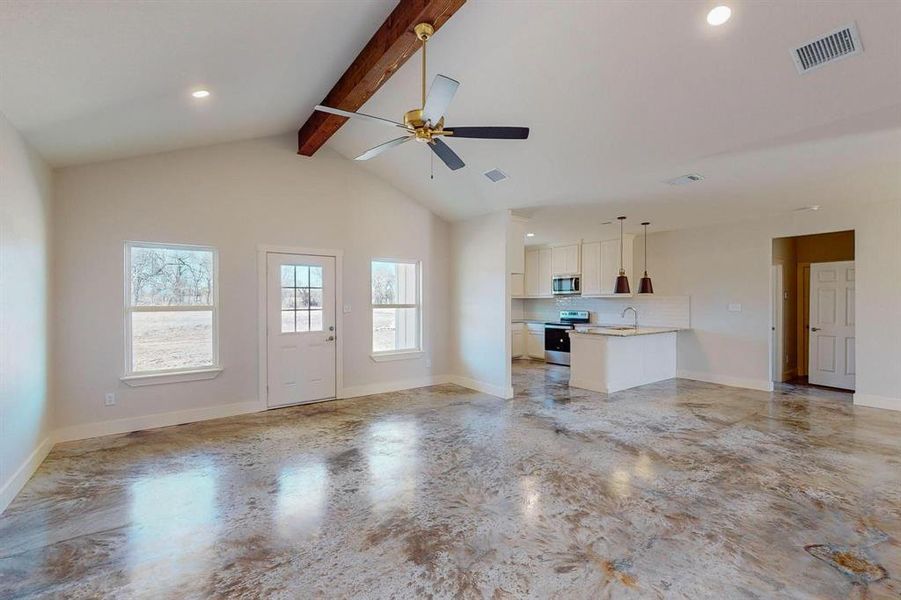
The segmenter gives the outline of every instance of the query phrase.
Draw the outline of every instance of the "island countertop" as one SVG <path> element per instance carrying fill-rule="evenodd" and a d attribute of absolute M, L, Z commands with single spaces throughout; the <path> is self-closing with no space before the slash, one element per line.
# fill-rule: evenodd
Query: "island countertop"
<path fill-rule="evenodd" d="M 626 326 L 618 325 L 614 326 L 596 325 L 590 325 L 588 326 L 576 326 L 575 330 L 569 332 L 570 336 L 579 335 L 589 335 L 593 336 L 598 335 L 616 337 L 630 337 L 642 335 L 648 335 L 669 333 L 681 331 L 684 328 L 672 327 L 645 327 L 639 326 L 637 329 L 631 326 Z"/>

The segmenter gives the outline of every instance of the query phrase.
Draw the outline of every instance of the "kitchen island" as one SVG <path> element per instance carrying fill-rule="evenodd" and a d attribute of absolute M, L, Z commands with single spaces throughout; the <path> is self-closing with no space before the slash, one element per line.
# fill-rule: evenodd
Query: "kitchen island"
<path fill-rule="evenodd" d="M 609 393 L 676 377 L 676 344 L 678 328 L 651 327 L 591 326 L 577 328 L 569 333 L 571 350 L 570 386 L 600 392 Z"/>

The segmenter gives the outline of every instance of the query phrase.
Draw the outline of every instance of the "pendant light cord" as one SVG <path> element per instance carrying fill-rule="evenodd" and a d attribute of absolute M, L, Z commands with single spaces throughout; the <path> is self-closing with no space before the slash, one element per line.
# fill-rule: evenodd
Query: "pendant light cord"
<path fill-rule="evenodd" d="M 644 226 L 644 263 L 644 274 L 647 278 L 647 223 Z"/>
<path fill-rule="evenodd" d="M 623 218 L 620 218 L 621 228 L 620 250 L 621 256 L 620 273 L 622 274 L 624 272 L 623 263 L 624 262 L 623 257 Z"/>

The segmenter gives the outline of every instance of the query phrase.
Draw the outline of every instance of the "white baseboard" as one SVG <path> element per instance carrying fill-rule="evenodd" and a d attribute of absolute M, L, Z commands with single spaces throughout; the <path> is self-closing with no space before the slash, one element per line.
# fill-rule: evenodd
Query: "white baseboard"
<path fill-rule="evenodd" d="M 46 437 L 34 450 L 9 479 L 0 486 L 0 514 L 4 511 L 24 486 L 52 449 L 54 442 L 51 434 Z"/>
<path fill-rule="evenodd" d="M 338 396 L 339 399 L 351 398 L 386 393 L 449 383 L 450 379 L 448 375 L 438 375 L 413 379 L 387 382 L 353 386 L 343 388 Z"/>
<path fill-rule="evenodd" d="M 265 405 L 257 401 L 230 404 L 153 414 L 136 417 L 76 425 L 58 429 L 54 434 L 54 439 L 57 443 L 163 427 L 257 412 L 267 409 Z"/>
<path fill-rule="evenodd" d="M 514 397 L 514 391 L 512 386 L 507 388 L 457 375 L 450 375 L 449 382 L 466 388 L 485 393 L 504 399 L 509 399 Z"/>
<path fill-rule="evenodd" d="M 853 405 L 860 406 L 883 409 L 890 410 L 901 411 L 901 398 L 883 396 L 868 394 L 854 393 L 853 398 Z"/>
<path fill-rule="evenodd" d="M 741 378 L 713 374 L 709 373 L 681 370 L 677 370 L 675 377 L 718 384 L 727 386 L 751 389 L 763 391 L 773 391 L 773 381 Z"/>

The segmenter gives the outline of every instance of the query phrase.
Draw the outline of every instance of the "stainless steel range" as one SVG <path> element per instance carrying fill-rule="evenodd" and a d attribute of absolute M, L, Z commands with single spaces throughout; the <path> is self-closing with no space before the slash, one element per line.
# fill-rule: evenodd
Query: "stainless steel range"
<path fill-rule="evenodd" d="M 574 329 L 575 324 L 589 323 L 589 311 L 564 310 L 560 312 L 560 322 L 545 322 L 545 361 L 549 363 L 570 366 L 570 342 L 568 331 Z"/>

